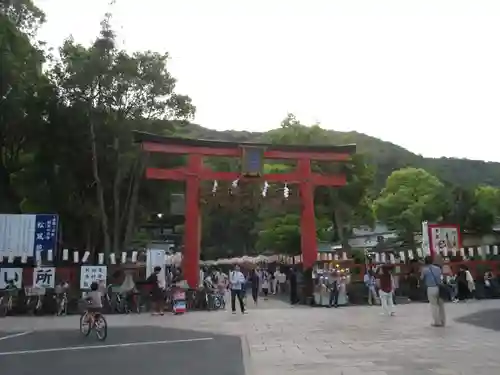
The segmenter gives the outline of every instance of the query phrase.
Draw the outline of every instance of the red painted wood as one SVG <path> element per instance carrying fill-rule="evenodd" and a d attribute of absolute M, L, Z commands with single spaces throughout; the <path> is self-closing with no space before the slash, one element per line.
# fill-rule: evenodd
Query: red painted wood
<path fill-rule="evenodd" d="M 203 156 L 241 157 L 242 148 L 226 148 L 186 145 L 180 145 L 149 142 L 142 142 L 142 149 L 148 152 L 152 152 L 188 155 L 188 166 L 170 169 L 146 168 L 146 178 L 151 179 L 186 181 L 186 195 L 185 246 L 183 262 L 184 275 L 190 287 L 194 288 L 198 287 L 199 267 L 200 228 L 199 189 L 201 180 L 233 181 L 242 178 L 238 172 L 216 172 L 203 167 Z M 311 160 L 332 161 L 348 161 L 350 157 L 349 153 L 310 151 L 297 151 L 273 150 L 269 149 L 264 152 L 265 159 L 285 159 L 298 161 L 297 170 L 293 172 L 281 174 L 268 174 L 256 179 L 247 179 L 252 180 L 272 182 L 286 182 L 290 184 L 299 184 L 299 189 L 302 201 L 301 226 L 301 243 L 304 267 L 311 267 L 315 264 L 317 257 L 316 231 L 313 193 L 315 185 L 330 186 L 344 186 L 346 182 L 346 176 L 325 176 L 312 173 L 310 164 Z"/>
<path fill-rule="evenodd" d="M 206 168 L 201 170 L 198 174 L 199 180 L 233 181 L 238 179 L 242 180 L 276 182 L 286 182 L 290 184 L 297 184 L 304 180 L 304 179 L 298 171 L 289 173 L 267 174 L 259 178 L 243 178 L 238 172 L 217 172 Z M 149 179 L 182 181 L 188 178 L 190 173 L 188 168 L 184 167 L 172 168 L 174 169 L 150 168 L 146 168 L 146 177 Z M 312 173 L 309 178 L 313 185 L 330 186 L 338 187 L 346 185 L 346 177 L 342 175 L 332 175 L 326 176 Z"/>
<path fill-rule="evenodd" d="M 80 268 L 79 264 L 74 266 L 56 267 L 56 284 L 62 281 L 66 281 L 73 287 L 79 288 L 80 272 Z M 33 287 L 33 274 L 34 266 L 27 266 L 23 268 L 23 287 Z"/>
<path fill-rule="evenodd" d="M 239 157 L 241 154 L 241 150 L 236 148 L 216 148 L 202 147 L 179 145 L 172 145 L 159 143 L 149 142 L 142 142 L 142 150 L 150 152 L 166 153 L 175 154 L 197 154 L 207 156 L 216 156 L 235 157 Z"/>
<path fill-rule="evenodd" d="M 313 187 L 312 182 L 306 179 L 312 175 L 311 171 L 310 160 L 306 159 L 298 159 L 298 173 L 306 180 L 301 182 L 299 186 L 302 202 L 302 208 L 300 224 L 301 226 L 301 244 L 304 268 L 308 268 L 313 267 L 317 259 L 318 249 L 317 250 L 316 232 Z"/>
<path fill-rule="evenodd" d="M 206 156 L 241 157 L 242 150 L 238 148 L 215 148 L 180 145 L 173 145 L 151 142 L 142 142 L 142 150 L 149 152 L 167 153 L 174 154 L 197 154 Z M 280 159 L 297 160 L 304 157 L 306 155 L 310 160 L 327 161 L 345 161 L 350 160 L 351 156 L 347 153 L 325 152 L 308 152 L 276 150 L 266 150 L 263 156 L 267 159 Z"/>
<path fill-rule="evenodd" d="M 264 157 L 267 159 L 280 159 L 297 160 L 306 156 L 309 160 L 324 161 L 347 161 L 351 159 L 351 157 L 349 154 L 345 154 L 332 152 L 311 152 L 291 151 L 273 150 L 269 150 L 264 152 Z"/>
<path fill-rule="evenodd" d="M 165 180 L 169 180 L 182 181 L 186 179 L 187 168 L 183 167 L 169 169 L 161 168 L 155 168 L 148 167 L 146 170 L 146 179 Z"/>
<path fill-rule="evenodd" d="M 188 167 L 189 174 L 186 183 L 186 210 L 184 236 L 184 242 L 183 265 L 182 263 L 184 277 L 191 288 L 197 288 L 199 284 L 199 269 L 200 247 L 201 227 L 199 201 L 199 197 L 200 191 L 199 187 L 200 183 L 199 174 L 202 169 L 203 160 L 201 154 L 192 154 L 188 156 Z"/>

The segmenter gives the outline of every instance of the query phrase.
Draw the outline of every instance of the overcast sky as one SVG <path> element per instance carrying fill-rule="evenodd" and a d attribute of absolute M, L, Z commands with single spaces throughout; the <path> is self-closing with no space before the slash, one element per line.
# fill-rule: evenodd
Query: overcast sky
<path fill-rule="evenodd" d="M 343 131 L 358 131 L 395 143 L 425 156 L 443 156 L 500 161 L 499 135 L 500 111 L 500 0 L 343 0 L 118 0 L 113 9 L 113 23 L 126 50 L 168 51 L 172 56 L 170 70 L 178 80 L 178 91 L 190 95 L 197 107 L 196 122 L 212 129 L 266 130 L 277 126 L 288 112 L 293 112 L 304 123 L 320 122 L 323 127 Z M 41 37 L 56 47 L 71 33 L 78 42 L 89 44 L 97 34 L 100 20 L 109 7 L 106 0 L 34 0 L 46 12 L 48 21 L 41 32 Z"/>

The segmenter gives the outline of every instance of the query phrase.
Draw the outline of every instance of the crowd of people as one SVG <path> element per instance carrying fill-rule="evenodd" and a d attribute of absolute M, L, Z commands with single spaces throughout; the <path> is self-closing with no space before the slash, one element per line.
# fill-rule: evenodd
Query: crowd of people
<path fill-rule="evenodd" d="M 450 269 L 437 259 L 428 256 L 418 268 L 407 277 L 409 288 L 409 301 L 418 300 L 416 293 L 422 285 L 425 289 L 427 299 L 431 307 L 432 321 L 432 327 L 442 327 L 446 325 L 445 302 L 450 301 L 456 303 L 476 298 L 476 282 L 471 273 L 465 265 L 461 265 L 455 274 Z M 368 269 L 364 277 L 364 283 L 367 291 L 368 305 L 380 304 L 385 315 L 394 316 L 395 294 L 398 287 L 398 276 L 393 274 L 394 267 L 388 264 Z M 484 273 L 484 293 L 486 298 L 492 298 L 498 295 L 499 288 L 498 281 L 490 270 Z"/>
<path fill-rule="evenodd" d="M 270 294 L 275 294 L 282 290 L 286 280 L 286 276 L 280 269 L 270 270 L 266 268 L 255 267 L 246 269 L 242 269 L 239 265 L 235 265 L 233 269 L 226 273 L 217 268 L 207 269 L 202 269 L 200 275 L 200 280 L 204 280 L 200 287 L 211 293 L 217 293 L 224 299 L 227 291 L 230 293 L 231 309 L 233 313 L 236 313 L 236 301 L 238 301 L 241 312 L 246 313 L 247 296 L 250 295 L 255 305 L 258 305 L 260 296 L 266 300 Z"/>

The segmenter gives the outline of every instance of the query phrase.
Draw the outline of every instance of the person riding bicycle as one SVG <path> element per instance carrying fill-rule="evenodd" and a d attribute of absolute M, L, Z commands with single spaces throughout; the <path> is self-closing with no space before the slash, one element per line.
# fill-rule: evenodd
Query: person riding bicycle
<path fill-rule="evenodd" d="M 102 309 L 102 294 L 99 290 L 99 284 L 96 282 L 92 282 L 90 286 L 90 292 L 87 293 L 85 299 L 89 304 L 87 308 L 90 318 L 90 322 L 93 327 L 95 319 L 95 315 L 101 313 Z"/>

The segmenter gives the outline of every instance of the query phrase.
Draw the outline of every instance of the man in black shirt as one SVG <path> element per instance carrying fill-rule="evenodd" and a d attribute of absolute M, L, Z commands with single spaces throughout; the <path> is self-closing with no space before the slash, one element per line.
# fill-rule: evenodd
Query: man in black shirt
<path fill-rule="evenodd" d="M 153 272 L 148 278 L 146 282 L 150 287 L 151 298 L 152 304 L 152 315 L 164 315 L 164 310 L 163 312 L 164 304 L 164 298 L 165 300 L 164 292 L 160 286 L 159 282 L 159 278 L 161 271 L 161 267 L 155 267 Z"/>

